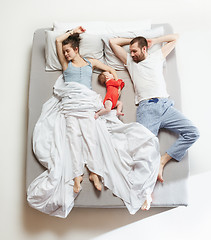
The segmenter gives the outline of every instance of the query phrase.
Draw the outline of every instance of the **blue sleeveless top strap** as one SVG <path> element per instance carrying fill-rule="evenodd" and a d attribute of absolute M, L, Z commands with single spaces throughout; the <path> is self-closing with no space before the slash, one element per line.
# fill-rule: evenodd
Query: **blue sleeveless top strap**
<path fill-rule="evenodd" d="M 89 64 L 82 67 L 77 67 L 73 66 L 71 60 L 68 64 L 68 66 L 66 70 L 64 71 L 63 72 L 65 82 L 77 82 L 86 86 L 90 89 L 93 87 L 91 87 L 92 71 L 92 65 L 90 61 L 85 58 L 82 58 Z"/>

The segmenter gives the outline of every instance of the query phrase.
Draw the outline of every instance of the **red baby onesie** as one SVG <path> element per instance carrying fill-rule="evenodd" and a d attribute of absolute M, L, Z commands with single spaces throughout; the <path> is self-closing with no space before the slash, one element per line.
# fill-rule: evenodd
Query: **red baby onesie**
<path fill-rule="evenodd" d="M 110 100 L 112 103 L 112 107 L 111 109 L 115 108 L 117 103 L 117 101 L 119 97 L 118 91 L 119 87 L 120 87 L 122 91 L 122 87 L 123 88 L 125 84 L 124 84 L 123 80 L 119 79 L 117 81 L 113 79 L 110 80 L 106 82 L 106 86 L 107 92 L 103 102 L 104 105 L 105 103 L 105 101 Z"/>

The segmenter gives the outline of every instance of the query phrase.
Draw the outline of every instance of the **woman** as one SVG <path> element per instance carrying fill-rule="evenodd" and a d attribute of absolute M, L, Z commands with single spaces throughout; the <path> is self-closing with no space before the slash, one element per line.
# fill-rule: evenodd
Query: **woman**
<path fill-rule="evenodd" d="M 56 38 L 56 46 L 58 57 L 62 67 L 65 82 L 77 82 L 82 84 L 86 86 L 91 89 L 91 84 L 92 70 L 95 68 L 110 72 L 114 77 L 116 81 L 118 78 L 115 70 L 96 59 L 86 59 L 81 57 L 79 53 L 79 45 L 80 41 L 79 34 L 84 33 L 85 29 L 81 26 L 79 26 L 74 29 L 66 32 L 66 33 Z M 89 179 L 94 182 L 94 185 L 100 192 L 102 187 L 101 186 L 98 175 L 90 171 Z M 74 186 L 73 188 L 75 193 L 78 193 L 80 189 L 80 184 L 83 179 L 81 175 L 74 178 Z"/>
<path fill-rule="evenodd" d="M 53 95 L 48 101 L 44 103 L 40 117 L 37 122 L 33 134 L 33 150 L 35 155 L 39 161 L 46 169 L 43 173 L 33 180 L 27 191 L 27 200 L 30 206 L 40 211 L 54 216 L 63 217 L 67 217 L 74 205 L 74 201 L 81 189 L 81 183 L 85 165 L 90 171 L 89 179 L 93 182 L 96 189 L 100 191 L 102 187 L 98 176 L 100 176 L 105 187 L 111 190 L 114 195 L 122 199 L 129 212 L 134 215 L 139 209 L 148 210 L 151 203 L 151 195 L 156 183 L 160 160 L 159 147 L 159 142 L 155 135 L 139 123 L 131 123 L 125 124 L 118 119 L 115 111 L 110 111 L 110 113 L 95 119 L 95 113 L 103 107 L 101 96 L 95 92 L 91 90 L 91 80 L 93 68 L 97 68 L 111 73 L 117 81 L 116 71 L 95 59 L 86 59 L 81 57 L 79 53 L 79 34 L 85 31 L 82 27 L 78 27 L 73 30 L 67 32 L 56 39 L 56 44 L 59 60 L 62 66 L 63 73 L 56 81 L 53 91 Z"/>

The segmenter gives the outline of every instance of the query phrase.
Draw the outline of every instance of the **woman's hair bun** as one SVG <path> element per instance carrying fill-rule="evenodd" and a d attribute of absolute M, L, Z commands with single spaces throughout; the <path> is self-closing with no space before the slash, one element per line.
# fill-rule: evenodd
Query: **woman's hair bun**
<path fill-rule="evenodd" d="M 79 33 L 75 33 L 71 35 L 67 38 L 74 40 L 73 41 L 81 42 L 80 41 L 81 39 Z"/>
<path fill-rule="evenodd" d="M 75 33 L 71 35 L 61 43 L 64 45 L 70 44 L 73 49 L 75 50 L 77 46 L 78 50 L 79 48 L 79 44 L 81 39 L 79 33 Z"/>

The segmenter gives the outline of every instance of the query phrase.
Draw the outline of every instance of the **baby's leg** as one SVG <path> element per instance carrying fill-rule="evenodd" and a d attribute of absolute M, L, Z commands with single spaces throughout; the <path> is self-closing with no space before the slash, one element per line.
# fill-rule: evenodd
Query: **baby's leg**
<path fill-rule="evenodd" d="M 117 109 L 117 116 L 124 116 L 124 112 L 123 114 L 122 111 L 123 106 L 122 102 L 118 100 L 116 105 Z"/>
<path fill-rule="evenodd" d="M 101 116 L 110 112 L 112 107 L 112 102 L 110 100 L 106 100 L 104 106 L 104 108 L 103 108 L 99 111 L 96 113 L 94 118 L 96 119 L 100 116 Z"/>
<path fill-rule="evenodd" d="M 75 177 L 74 180 L 74 184 L 73 189 L 75 193 L 78 193 L 79 192 L 81 187 L 80 183 L 82 182 L 83 178 L 82 176 L 77 176 L 79 177 Z"/>
<path fill-rule="evenodd" d="M 98 175 L 92 172 L 91 171 L 89 178 L 90 180 L 94 182 L 94 185 L 97 190 L 101 191 L 102 189 L 102 188 Z"/>
<path fill-rule="evenodd" d="M 112 107 L 112 101 L 111 100 L 107 100 L 107 102 L 106 100 L 104 106 L 105 108 L 107 113 L 111 111 Z"/>

